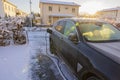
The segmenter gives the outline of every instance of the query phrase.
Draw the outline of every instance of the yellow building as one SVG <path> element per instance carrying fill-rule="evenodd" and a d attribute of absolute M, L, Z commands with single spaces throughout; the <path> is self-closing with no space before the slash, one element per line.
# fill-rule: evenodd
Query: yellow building
<path fill-rule="evenodd" d="M 40 22 L 43 24 L 52 24 L 59 19 L 64 18 L 78 17 L 79 11 L 79 7 L 81 6 L 73 2 L 67 2 L 55 1 L 41 0 L 40 1 L 40 6 L 39 4 L 41 16 L 42 21 Z"/>
<path fill-rule="evenodd" d="M 4 11 L 3 6 L 2 0 L 0 0 L 0 17 L 4 17 L 5 15 Z"/>
<path fill-rule="evenodd" d="M 6 17 L 4 16 L 9 17 L 16 17 L 17 16 L 26 17 L 28 14 L 17 8 L 17 6 L 7 0 L 0 0 L 0 17 Z"/>
<path fill-rule="evenodd" d="M 13 17 L 11 16 L 15 17 L 16 16 L 16 12 L 17 6 L 6 0 L 2 0 L 4 10 L 5 16 L 10 16 Z"/>

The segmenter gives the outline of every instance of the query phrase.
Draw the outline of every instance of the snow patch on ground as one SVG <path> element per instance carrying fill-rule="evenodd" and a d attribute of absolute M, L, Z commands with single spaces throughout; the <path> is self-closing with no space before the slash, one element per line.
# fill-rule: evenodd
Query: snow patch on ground
<path fill-rule="evenodd" d="M 29 48 L 27 44 L 26 45 L 18 46 L 11 46 L 13 45 L 5 47 L 0 47 L 0 80 L 28 80 L 28 73 L 29 63 L 28 65 L 29 59 Z"/>

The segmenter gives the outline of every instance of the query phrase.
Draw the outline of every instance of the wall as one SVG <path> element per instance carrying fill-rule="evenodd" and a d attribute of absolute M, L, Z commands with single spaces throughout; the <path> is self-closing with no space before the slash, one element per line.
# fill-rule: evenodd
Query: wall
<path fill-rule="evenodd" d="M 49 21 L 49 15 L 54 14 L 62 14 L 73 15 L 77 17 L 78 15 L 79 10 L 79 6 L 63 5 L 57 4 L 49 4 L 45 3 L 47 4 L 43 3 L 40 3 L 40 11 L 43 24 L 47 24 Z M 49 11 L 49 6 L 53 7 L 52 8 L 52 11 Z M 75 8 L 75 12 L 72 12 L 72 8 Z M 59 13 L 59 9 L 60 7 L 60 11 Z M 67 9 L 66 10 L 66 8 L 67 8 Z"/>
<path fill-rule="evenodd" d="M 4 17 L 5 15 L 3 5 L 2 0 L 0 0 L 0 17 Z"/>
<path fill-rule="evenodd" d="M 13 5 L 6 1 L 5 3 L 4 1 L 4 7 L 5 15 L 7 16 L 11 16 L 15 17 L 16 15 L 16 11 L 17 7 L 14 5 Z"/>

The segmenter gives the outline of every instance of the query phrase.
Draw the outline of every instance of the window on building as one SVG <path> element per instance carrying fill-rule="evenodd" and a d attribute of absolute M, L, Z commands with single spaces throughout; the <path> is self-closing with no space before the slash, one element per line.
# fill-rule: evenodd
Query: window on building
<path fill-rule="evenodd" d="M 6 11 L 8 9 L 6 4 Z"/>
<path fill-rule="evenodd" d="M 8 10 L 10 11 L 10 6 L 8 6 Z"/>
<path fill-rule="evenodd" d="M 72 12 L 75 13 L 75 8 L 72 8 Z"/>
<path fill-rule="evenodd" d="M 49 7 L 49 11 L 52 11 L 52 7 L 50 5 Z"/>
<path fill-rule="evenodd" d="M 6 10 L 8 10 L 8 5 L 6 5 Z"/>
<path fill-rule="evenodd" d="M 15 10 L 15 8 L 13 8 L 13 13 Z"/>
<path fill-rule="evenodd" d="M 12 7 L 10 7 L 10 11 L 12 11 Z"/>
<path fill-rule="evenodd" d="M 7 5 L 5 3 L 5 9 L 7 9 Z"/>
<path fill-rule="evenodd" d="M 52 21 L 52 17 L 49 17 L 49 23 L 50 25 Z"/>
<path fill-rule="evenodd" d="M 12 8 L 12 11 L 14 11 L 14 8 Z"/>
<path fill-rule="evenodd" d="M 67 10 L 68 8 L 69 7 L 64 8 Z"/>
<path fill-rule="evenodd" d="M 58 10 L 60 13 L 60 6 Z"/>

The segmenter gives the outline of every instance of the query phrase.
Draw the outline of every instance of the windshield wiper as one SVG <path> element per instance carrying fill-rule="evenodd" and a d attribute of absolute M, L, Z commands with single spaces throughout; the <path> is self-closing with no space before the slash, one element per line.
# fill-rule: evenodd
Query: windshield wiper
<path fill-rule="evenodd" d="M 100 43 L 113 42 L 119 42 L 120 40 L 120 39 L 116 39 L 118 40 L 100 40 L 96 41 L 90 40 L 86 40 L 89 42 L 96 43 Z"/>

